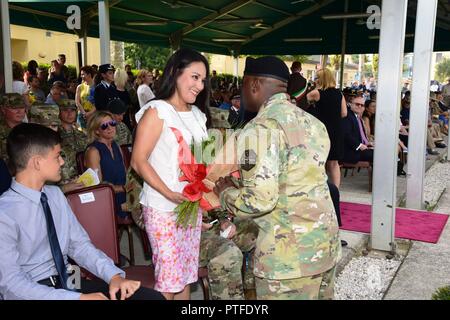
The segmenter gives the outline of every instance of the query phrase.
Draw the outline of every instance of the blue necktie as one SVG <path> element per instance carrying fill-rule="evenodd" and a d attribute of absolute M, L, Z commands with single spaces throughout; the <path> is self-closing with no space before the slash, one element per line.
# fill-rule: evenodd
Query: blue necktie
<path fill-rule="evenodd" d="M 52 214 L 50 208 L 48 204 L 48 199 L 45 193 L 41 193 L 41 199 L 40 199 L 44 212 L 46 220 L 48 237 L 52 254 L 59 277 L 61 286 L 63 289 L 70 290 L 67 285 L 68 281 L 68 275 L 61 249 L 59 243 L 53 219 Z"/>

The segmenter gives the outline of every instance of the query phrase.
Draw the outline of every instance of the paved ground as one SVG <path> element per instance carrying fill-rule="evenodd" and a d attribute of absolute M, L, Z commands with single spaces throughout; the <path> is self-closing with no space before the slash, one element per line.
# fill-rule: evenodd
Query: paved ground
<path fill-rule="evenodd" d="M 412 246 L 409 252 L 392 283 L 390 288 L 385 296 L 386 300 L 429 300 L 434 292 L 440 287 L 450 285 L 450 220 L 448 220 L 446 227 L 438 243 L 434 244 L 419 242 L 413 242 Z M 448 188 L 444 193 L 434 211 L 446 213 L 450 213 L 450 191 Z"/>

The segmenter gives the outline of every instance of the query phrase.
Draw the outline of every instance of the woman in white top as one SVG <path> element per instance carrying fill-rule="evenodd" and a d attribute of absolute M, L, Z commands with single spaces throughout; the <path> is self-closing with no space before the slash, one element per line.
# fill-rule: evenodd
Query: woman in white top
<path fill-rule="evenodd" d="M 139 71 L 139 72 L 136 79 L 136 85 L 138 86 L 137 91 L 137 92 L 139 103 L 140 108 L 141 108 L 151 100 L 155 98 L 155 96 L 150 87 L 150 86 L 153 82 L 153 74 L 149 71 L 145 69 L 143 69 Z"/>
<path fill-rule="evenodd" d="M 198 143 L 207 138 L 207 118 L 205 114 L 209 90 L 209 68 L 207 60 L 199 53 L 190 49 L 179 49 L 169 60 L 165 68 L 160 89 L 156 99 L 143 106 L 136 116 L 138 124 L 131 162 L 132 168 L 144 179 L 144 187 L 139 200 L 143 206 L 143 214 L 146 230 L 151 243 L 155 268 L 155 290 L 159 291 L 168 299 L 190 299 L 189 284 L 198 281 L 198 268 L 200 236 L 202 226 L 201 213 L 199 210 L 196 226 L 176 227 L 176 218 L 175 207 L 187 199 L 181 194 L 187 182 L 179 182 L 180 172 L 178 160 L 178 143 L 172 128 L 177 129 L 182 135 L 187 144 Z"/>

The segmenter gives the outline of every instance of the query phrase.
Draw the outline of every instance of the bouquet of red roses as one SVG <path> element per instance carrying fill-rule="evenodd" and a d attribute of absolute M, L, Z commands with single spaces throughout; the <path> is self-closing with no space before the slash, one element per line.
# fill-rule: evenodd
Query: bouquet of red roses
<path fill-rule="evenodd" d="M 219 202 L 212 190 L 214 183 L 219 177 L 227 175 L 237 170 L 237 166 L 236 161 L 230 161 L 233 163 L 227 164 L 219 164 L 214 162 L 208 166 L 203 162 L 201 158 L 199 159 L 194 156 L 208 148 L 215 143 L 214 137 L 204 141 L 199 145 L 194 145 L 192 150 L 184 140 L 182 134 L 176 128 L 171 128 L 177 139 L 179 145 L 178 154 L 178 160 L 182 175 L 179 180 L 188 182 L 181 193 L 189 200 L 178 205 L 174 210 L 177 214 L 177 225 L 185 228 L 189 225 L 195 226 L 198 216 L 198 212 L 199 208 L 208 211 L 219 206 Z M 233 152 L 234 148 L 222 148 L 218 154 L 224 155 L 224 150 L 228 149 L 229 153 Z M 211 155 L 215 156 L 215 149 L 213 149 Z"/>

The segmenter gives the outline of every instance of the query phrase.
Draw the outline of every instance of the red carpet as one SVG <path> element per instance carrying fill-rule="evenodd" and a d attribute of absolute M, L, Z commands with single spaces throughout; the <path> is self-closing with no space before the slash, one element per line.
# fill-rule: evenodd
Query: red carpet
<path fill-rule="evenodd" d="M 419 211 L 397 208 L 396 213 L 396 220 L 395 237 L 400 238 L 413 240 L 432 243 L 437 243 L 449 216 L 445 214 L 439 214 L 423 211 Z M 370 233 L 371 227 L 371 206 L 369 205 L 341 202 L 341 216 L 342 224 L 341 229 L 366 233 Z"/>

